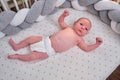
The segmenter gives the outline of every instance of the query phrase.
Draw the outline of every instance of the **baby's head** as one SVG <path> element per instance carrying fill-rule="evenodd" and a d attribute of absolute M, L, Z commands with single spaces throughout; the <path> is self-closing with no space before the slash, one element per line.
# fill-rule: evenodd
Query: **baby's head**
<path fill-rule="evenodd" d="M 75 31 L 79 36 L 83 36 L 87 34 L 91 28 L 92 25 L 90 20 L 87 18 L 81 18 L 79 19 L 74 23 L 73 28 Z"/>

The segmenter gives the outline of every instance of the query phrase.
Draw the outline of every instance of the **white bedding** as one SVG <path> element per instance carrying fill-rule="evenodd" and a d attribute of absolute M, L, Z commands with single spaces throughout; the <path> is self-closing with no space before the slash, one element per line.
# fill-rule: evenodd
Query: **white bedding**
<path fill-rule="evenodd" d="M 100 37 L 102 37 L 104 42 L 103 43 L 100 47 L 93 51 L 89 52 L 88 53 L 83 51 L 76 46 L 62 54 L 58 54 L 47 59 L 42 61 L 27 62 L 23 62 L 18 60 L 11 60 L 7 59 L 7 55 L 9 54 L 13 54 L 17 53 L 24 54 L 30 52 L 29 47 L 20 50 L 16 52 L 12 50 L 12 49 L 8 43 L 9 38 L 13 38 L 17 43 L 22 40 L 31 35 L 35 35 L 48 36 L 59 30 L 60 30 L 60 26 L 58 24 L 57 20 L 59 16 L 63 11 L 65 9 L 62 9 L 53 15 L 51 15 L 46 18 L 40 22 L 38 23 L 33 24 L 32 27 L 29 28 L 15 35 L 7 37 L 0 39 L 0 80 L 105 80 L 110 74 L 120 63 L 120 35 L 118 35 L 114 32 L 113 32 L 111 28 L 100 20 L 97 16 L 93 15 L 88 12 L 84 11 L 78 11 L 71 9 L 69 9 L 70 13 L 70 17 L 69 15 L 65 20 L 69 25 L 73 25 L 71 24 L 80 17 L 85 17 L 89 18 L 92 22 L 92 28 L 88 35 L 84 37 L 87 43 L 90 44 L 95 43 L 95 38 L 99 36 Z"/>

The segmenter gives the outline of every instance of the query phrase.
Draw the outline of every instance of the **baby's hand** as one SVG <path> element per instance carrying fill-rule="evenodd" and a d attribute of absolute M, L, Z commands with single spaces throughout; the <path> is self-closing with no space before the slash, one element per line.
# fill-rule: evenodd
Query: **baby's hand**
<path fill-rule="evenodd" d="M 100 37 L 97 37 L 96 40 L 96 44 L 97 44 L 101 45 L 103 41 Z"/>
<path fill-rule="evenodd" d="M 64 18 L 65 17 L 69 15 L 69 12 L 66 8 L 63 13 Z"/>

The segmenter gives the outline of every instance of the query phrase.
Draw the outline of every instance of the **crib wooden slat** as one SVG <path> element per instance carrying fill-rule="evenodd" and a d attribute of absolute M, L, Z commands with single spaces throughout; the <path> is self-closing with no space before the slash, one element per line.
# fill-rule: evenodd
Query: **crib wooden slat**
<path fill-rule="evenodd" d="M 2 5 L 4 10 L 6 11 L 10 9 L 6 1 L 4 0 L 0 0 L 0 1 Z"/>
<path fill-rule="evenodd" d="M 19 9 L 18 4 L 16 1 L 17 0 L 13 0 L 15 6 L 18 12 Z"/>

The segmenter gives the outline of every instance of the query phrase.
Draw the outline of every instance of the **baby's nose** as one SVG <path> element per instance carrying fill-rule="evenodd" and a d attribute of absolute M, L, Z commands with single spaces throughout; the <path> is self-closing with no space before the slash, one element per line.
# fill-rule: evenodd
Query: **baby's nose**
<path fill-rule="evenodd" d="M 81 29 L 84 30 L 85 28 L 86 27 L 82 26 Z"/>

